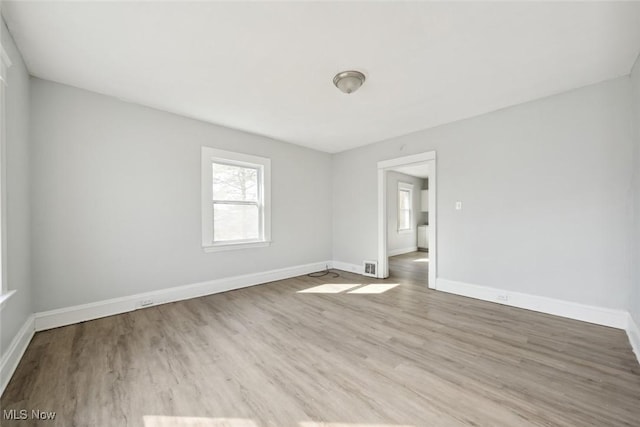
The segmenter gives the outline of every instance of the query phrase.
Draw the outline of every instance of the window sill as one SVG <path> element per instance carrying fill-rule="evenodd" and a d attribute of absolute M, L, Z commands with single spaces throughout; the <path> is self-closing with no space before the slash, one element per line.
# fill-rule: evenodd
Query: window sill
<path fill-rule="evenodd" d="M 10 290 L 0 296 L 0 311 L 5 304 L 10 298 L 12 296 L 16 293 L 16 290 Z"/>
<path fill-rule="evenodd" d="M 266 247 L 270 246 L 272 242 L 270 241 L 260 241 L 258 242 L 250 242 L 236 243 L 220 244 L 207 246 L 203 246 L 203 251 L 206 253 L 226 251 Z"/>

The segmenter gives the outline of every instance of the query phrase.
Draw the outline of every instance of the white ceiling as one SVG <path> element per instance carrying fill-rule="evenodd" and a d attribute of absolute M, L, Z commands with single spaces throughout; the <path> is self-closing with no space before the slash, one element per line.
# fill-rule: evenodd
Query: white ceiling
<path fill-rule="evenodd" d="M 32 75 L 200 119 L 333 153 L 628 74 L 640 49 L 640 3 L 634 2 L 517 2 L 424 3 L 414 2 L 184 2 L 145 1 L 137 2 L 56 2 L 4 1 L 3 13 Z M 368 76 L 365 85 L 353 95 L 342 94 L 332 84 L 333 75 L 347 69 L 359 69 Z"/>

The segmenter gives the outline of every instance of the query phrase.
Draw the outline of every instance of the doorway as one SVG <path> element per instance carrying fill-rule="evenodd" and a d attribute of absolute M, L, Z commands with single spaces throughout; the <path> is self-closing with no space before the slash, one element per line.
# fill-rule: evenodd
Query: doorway
<path fill-rule="evenodd" d="M 378 278 L 388 278 L 391 272 L 395 275 L 405 277 L 415 281 L 425 283 L 432 289 L 436 288 L 437 251 L 436 230 L 436 156 L 434 151 L 378 162 L 378 257 L 379 263 Z"/>

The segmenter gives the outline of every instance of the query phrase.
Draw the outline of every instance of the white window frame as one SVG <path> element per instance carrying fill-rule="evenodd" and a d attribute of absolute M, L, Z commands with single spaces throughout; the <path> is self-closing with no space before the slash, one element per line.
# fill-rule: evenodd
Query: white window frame
<path fill-rule="evenodd" d="M 252 248 L 265 247 L 271 245 L 271 160 L 267 158 L 207 147 L 201 147 L 201 175 L 202 233 L 202 247 L 205 252 L 212 252 Z M 214 199 L 213 201 L 212 168 L 213 163 L 239 166 L 257 169 L 259 186 L 257 204 L 259 209 L 260 227 L 259 239 L 218 242 L 214 242 L 213 217 Z M 246 202 L 232 202 L 236 204 L 244 204 Z M 225 201 L 218 201 L 215 203 L 225 203 Z M 252 201 L 245 204 L 253 204 Z"/>
<path fill-rule="evenodd" d="M 6 219 L 6 122 L 7 124 L 5 98 L 7 86 L 7 70 L 12 65 L 9 57 L 0 43 L 0 283 L 0 308 L 17 291 L 8 289 L 7 264 L 7 249 L 6 232 L 7 228 Z"/>
<path fill-rule="evenodd" d="M 397 197 L 397 230 L 399 234 L 411 233 L 414 229 L 414 223 L 413 188 L 414 188 L 413 184 L 402 182 L 398 182 Z M 403 211 L 400 207 L 400 194 L 404 191 L 408 191 L 409 195 L 409 200 L 410 204 L 409 211 L 410 216 L 409 221 L 409 228 L 400 228 L 400 220 L 402 212 Z"/>

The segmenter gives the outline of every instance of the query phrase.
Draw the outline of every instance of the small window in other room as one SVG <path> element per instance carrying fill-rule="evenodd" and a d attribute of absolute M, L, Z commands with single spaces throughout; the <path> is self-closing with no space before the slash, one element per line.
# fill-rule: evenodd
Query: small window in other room
<path fill-rule="evenodd" d="M 250 247 L 267 246 L 270 240 L 270 159 L 260 157 L 203 147 L 202 152 L 202 226 L 203 230 L 202 243 L 205 252 Z"/>
<path fill-rule="evenodd" d="M 398 232 L 410 232 L 413 228 L 413 193 L 413 185 L 411 184 L 399 182 L 398 185 Z"/>

